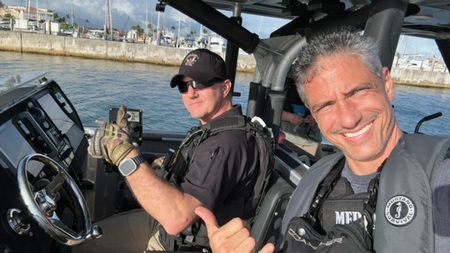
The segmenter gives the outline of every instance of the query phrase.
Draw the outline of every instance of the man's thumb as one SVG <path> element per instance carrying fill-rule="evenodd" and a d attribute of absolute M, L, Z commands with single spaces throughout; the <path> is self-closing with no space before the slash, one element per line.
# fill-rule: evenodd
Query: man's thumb
<path fill-rule="evenodd" d="M 267 243 L 258 253 L 271 253 L 275 252 L 275 248 L 274 244 L 271 243 Z"/>
<path fill-rule="evenodd" d="M 204 221 L 207 228 L 208 234 L 209 235 L 211 235 L 215 233 L 218 229 L 219 228 L 218 225 L 215 215 L 208 209 L 200 206 L 195 209 L 195 213 Z"/>

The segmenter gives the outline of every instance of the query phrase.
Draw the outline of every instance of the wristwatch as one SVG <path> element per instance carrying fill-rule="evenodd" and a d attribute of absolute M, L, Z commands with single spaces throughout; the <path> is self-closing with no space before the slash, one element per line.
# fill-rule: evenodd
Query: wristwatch
<path fill-rule="evenodd" d="M 138 156 L 131 158 L 127 158 L 122 161 L 119 165 L 118 168 L 120 173 L 125 177 L 129 176 L 136 171 L 143 162 L 145 162 L 145 160 L 143 156 L 142 155 L 138 155 Z"/>

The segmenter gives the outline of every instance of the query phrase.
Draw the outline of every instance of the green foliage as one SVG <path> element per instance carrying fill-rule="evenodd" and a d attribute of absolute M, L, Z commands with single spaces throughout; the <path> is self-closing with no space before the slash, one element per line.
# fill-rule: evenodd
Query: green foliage
<path fill-rule="evenodd" d="M 54 20 L 62 25 L 62 23 L 66 23 L 66 17 L 60 17 L 55 11 L 54 16 Z M 66 16 L 68 16 L 67 14 Z"/>
<path fill-rule="evenodd" d="M 143 35 L 144 33 L 144 29 L 138 25 L 133 26 L 131 28 L 135 30 L 136 30 L 137 34 L 139 37 Z"/>
<path fill-rule="evenodd" d="M 65 31 L 69 30 L 70 27 L 69 24 L 68 24 L 64 22 L 65 23 L 60 23 L 61 27 L 61 29 Z"/>
<path fill-rule="evenodd" d="M 65 31 L 72 29 L 75 29 L 79 27 L 80 26 L 76 23 L 73 24 L 73 28 L 72 25 L 68 23 L 70 21 L 68 21 L 70 17 L 69 14 L 64 15 L 66 16 L 60 17 L 55 11 L 54 13 L 54 18 L 55 22 L 56 22 L 60 23 L 61 29 Z M 87 24 L 88 22 L 89 24 L 89 20 L 85 20 Z"/>
<path fill-rule="evenodd" d="M 3 19 L 5 20 L 9 20 L 13 19 L 14 21 L 14 17 L 10 14 L 8 13 L 4 15 Z"/>

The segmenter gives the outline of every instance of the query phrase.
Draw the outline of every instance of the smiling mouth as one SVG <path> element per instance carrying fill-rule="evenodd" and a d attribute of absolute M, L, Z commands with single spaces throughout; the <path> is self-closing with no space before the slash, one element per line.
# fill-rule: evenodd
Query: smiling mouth
<path fill-rule="evenodd" d="M 367 132 L 368 132 L 371 127 L 374 124 L 372 123 L 371 123 L 367 125 L 358 131 L 356 132 L 352 132 L 344 133 L 343 135 L 348 138 L 356 138 L 363 135 Z"/>
<path fill-rule="evenodd" d="M 190 103 L 190 106 L 194 106 L 202 103 L 200 102 L 202 101 L 194 101 Z"/>

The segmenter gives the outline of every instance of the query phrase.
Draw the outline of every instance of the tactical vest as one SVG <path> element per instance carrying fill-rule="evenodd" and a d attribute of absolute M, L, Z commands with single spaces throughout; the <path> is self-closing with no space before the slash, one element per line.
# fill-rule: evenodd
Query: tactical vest
<path fill-rule="evenodd" d="M 163 167 L 165 173 L 164 178 L 174 185 L 180 185 L 188 171 L 191 163 L 195 158 L 195 152 L 197 147 L 208 138 L 224 131 L 235 130 L 240 130 L 245 131 L 247 135 L 255 139 L 255 143 L 258 150 L 259 162 L 259 169 L 260 173 L 256 181 L 252 195 L 244 202 L 248 205 L 247 209 L 254 210 L 259 205 L 263 195 L 266 191 L 267 183 L 271 173 L 274 162 L 274 156 L 275 142 L 271 131 L 260 118 L 256 118 L 251 119 L 242 115 L 229 115 L 217 119 L 208 124 L 199 127 L 195 127 L 190 130 L 188 135 L 182 143 L 176 153 L 166 158 Z M 206 227 L 203 222 L 198 221 L 182 232 L 182 235 L 176 237 L 168 235 L 162 227 L 160 230 L 160 238 L 166 250 L 187 251 L 194 250 L 198 251 L 209 247 L 209 242 Z"/>
<path fill-rule="evenodd" d="M 450 145 L 450 140 L 445 138 L 430 136 L 410 134 L 405 134 L 401 139 L 386 162 L 381 172 L 379 183 L 379 189 L 375 214 L 376 219 L 373 237 L 374 248 L 376 252 L 434 252 L 434 241 L 432 199 L 432 190 L 436 175 L 440 174 L 436 168 L 447 155 Z M 339 152 L 319 160 L 308 173 L 297 188 L 292 197 L 284 217 L 282 227 L 283 235 L 277 240 L 277 246 L 283 247 L 285 236 L 289 236 L 287 232 L 287 227 L 290 221 L 306 213 L 311 205 L 314 195 L 319 185 L 338 161 L 342 158 L 343 154 Z"/>
<path fill-rule="evenodd" d="M 318 211 L 318 218 L 324 231 L 329 231 L 331 227 L 337 224 L 345 225 L 358 220 L 361 219 L 365 210 L 366 201 L 370 198 L 368 192 L 364 192 L 356 194 L 354 192 L 346 178 L 340 176 L 336 184 L 326 199 L 322 203 Z"/>

